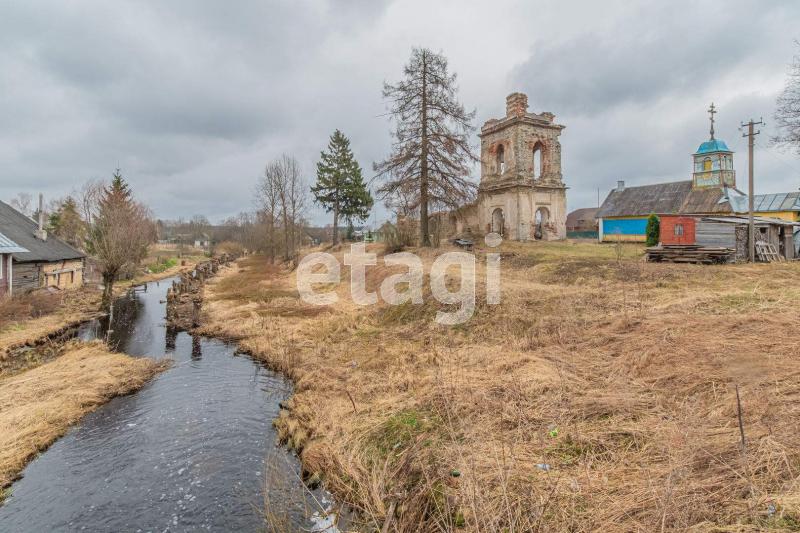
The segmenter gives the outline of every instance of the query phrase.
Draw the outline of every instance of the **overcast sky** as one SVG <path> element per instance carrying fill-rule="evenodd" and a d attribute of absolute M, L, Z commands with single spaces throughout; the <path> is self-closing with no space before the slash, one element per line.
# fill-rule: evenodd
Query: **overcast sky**
<path fill-rule="evenodd" d="M 708 136 L 707 106 L 713 101 L 718 109 L 717 135 L 733 150 L 740 189 L 746 186 L 746 143 L 738 129 L 739 121 L 762 116 L 767 122 L 756 152 L 757 192 L 783 192 L 800 188 L 800 157 L 768 147 L 773 113 L 800 35 L 800 3 L 792 1 L 660 2 L 447 1 L 197 1 L 0 1 L 0 199 L 8 201 L 19 192 L 44 193 L 49 198 L 65 195 L 88 179 L 106 178 L 119 166 L 137 194 L 161 219 L 204 214 L 214 221 L 252 208 L 253 187 L 266 162 L 284 152 L 297 156 L 311 182 L 317 158 L 335 127 L 349 136 L 360 163 L 370 177 L 372 163 L 388 154 L 390 126 L 381 97 L 382 82 L 398 80 L 413 46 L 425 46 L 444 53 L 459 76 L 460 99 L 468 109 L 477 109 L 476 126 L 505 112 L 505 95 L 519 90 L 528 94 L 531 112 L 551 111 L 565 128 L 561 139 L 569 208 L 590 207 L 622 178 L 630 185 L 690 178 L 692 153 Z M 310 219 L 321 224 L 328 218 L 315 208 Z M 386 216 L 381 209 L 371 223 Z"/>

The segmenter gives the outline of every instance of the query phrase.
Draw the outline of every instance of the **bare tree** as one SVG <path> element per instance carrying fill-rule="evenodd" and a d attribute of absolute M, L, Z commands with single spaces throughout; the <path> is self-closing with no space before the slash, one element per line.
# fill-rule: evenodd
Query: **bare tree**
<path fill-rule="evenodd" d="M 33 217 L 33 198 L 31 194 L 27 193 L 18 193 L 16 197 L 10 200 L 10 205 L 18 211 L 23 214 L 29 217 Z"/>
<path fill-rule="evenodd" d="M 302 218 L 306 205 L 306 197 L 308 193 L 308 188 L 302 176 L 298 160 L 284 154 L 276 163 L 278 181 L 277 186 L 278 199 L 284 234 L 284 260 L 295 260 L 297 236 L 302 227 Z"/>
<path fill-rule="evenodd" d="M 788 76 L 785 88 L 777 100 L 776 105 L 775 119 L 780 133 L 772 139 L 775 143 L 791 148 L 800 156 L 800 55 L 794 57 Z M 800 40 L 795 42 L 800 48 Z"/>
<path fill-rule="evenodd" d="M 102 189 L 102 193 L 97 196 L 91 208 L 91 225 L 87 244 L 89 250 L 97 259 L 101 265 L 104 290 L 103 291 L 102 308 L 109 309 L 113 295 L 113 285 L 121 271 L 126 267 L 139 264 L 146 254 L 148 247 L 155 239 L 155 226 L 151 219 L 148 209 L 142 204 L 134 200 L 128 185 L 117 170 L 110 184 Z"/>
<path fill-rule="evenodd" d="M 456 75 L 448 73 L 447 58 L 422 47 L 413 50 L 409 64 L 404 69 L 405 78 L 394 85 L 384 84 L 383 96 L 390 102 L 390 112 L 397 124 L 394 134 L 393 152 L 386 160 L 374 165 L 375 171 L 385 180 L 377 191 L 378 197 L 391 203 L 401 203 L 406 210 L 419 208 L 421 246 L 430 246 L 428 219 L 430 209 L 444 206 L 455 208 L 472 198 L 476 187 L 469 179 L 470 165 L 478 160 L 469 143 L 469 135 L 474 129 L 472 122 L 476 112 L 466 112 L 457 99 Z"/>
<path fill-rule="evenodd" d="M 266 250 L 271 263 L 274 263 L 276 252 L 276 227 L 278 215 L 279 198 L 278 194 L 279 186 L 278 188 L 280 170 L 279 166 L 276 162 L 272 162 L 266 165 L 264 173 L 259 180 L 256 190 L 256 196 L 259 209 L 259 213 L 266 227 Z"/>
<path fill-rule="evenodd" d="M 82 218 L 86 224 L 91 225 L 93 221 L 93 213 L 103 192 L 104 186 L 103 182 L 98 180 L 89 180 L 79 189 L 72 194 L 79 200 Z"/>
<path fill-rule="evenodd" d="M 257 187 L 257 194 L 259 209 L 259 217 L 266 229 L 267 239 L 267 252 L 273 262 L 279 245 L 279 240 L 282 240 L 281 252 L 285 261 L 295 260 L 297 243 L 304 224 L 303 215 L 307 206 L 308 188 L 302 176 L 300 166 L 296 159 L 285 155 L 266 165 L 264 174 L 259 180 Z"/>

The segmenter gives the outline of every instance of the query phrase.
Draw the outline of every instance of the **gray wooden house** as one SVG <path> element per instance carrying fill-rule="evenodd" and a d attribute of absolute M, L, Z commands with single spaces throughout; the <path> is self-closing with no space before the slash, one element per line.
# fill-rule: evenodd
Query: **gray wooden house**
<path fill-rule="evenodd" d="M 0 201 L 0 232 L 24 251 L 12 252 L 13 272 L 11 282 L 15 292 L 47 287 L 55 287 L 64 289 L 82 286 L 86 255 L 55 237 L 49 236 L 43 226 L 43 213 L 38 224 L 6 203 Z"/>

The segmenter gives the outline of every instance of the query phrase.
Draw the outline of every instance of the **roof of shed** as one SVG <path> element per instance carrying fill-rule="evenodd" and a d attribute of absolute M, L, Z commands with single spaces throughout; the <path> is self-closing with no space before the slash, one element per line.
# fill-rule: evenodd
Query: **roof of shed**
<path fill-rule="evenodd" d="M 749 224 L 749 216 L 730 215 L 726 216 L 702 217 L 703 221 L 723 223 L 729 223 L 741 225 Z M 767 217 L 754 216 L 753 219 L 755 225 L 769 225 L 792 226 L 798 226 L 800 223 L 788 221 L 782 219 Z"/>
<path fill-rule="evenodd" d="M 758 195 L 754 195 L 754 210 L 757 212 L 772 212 L 785 211 L 800 210 L 800 192 L 793 192 L 789 193 L 785 193 Z"/>
<path fill-rule="evenodd" d="M 621 190 L 617 189 L 612 190 L 598 211 L 596 217 L 601 218 L 619 216 L 631 216 L 648 215 L 652 213 L 659 214 L 667 214 L 678 213 L 686 197 L 692 191 L 692 181 L 683 181 L 631 187 L 626 187 Z"/>
<path fill-rule="evenodd" d="M 599 208 L 580 208 L 582 209 L 577 209 L 571 212 L 567 215 L 566 224 L 568 226 L 576 226 L 580 221 L 584 221 L 588 220 L 593 221 L 597 218 L 596 216 Z"/>
<path fill-rule="evenodd" d="M 0 231 L 11 240 L 27 250 L 23 252 L 13 252 L 14 261 L 21 262 L 43 261 L 48 262 L 84 258 L 85 254 L 53 236 L 49 236 L 45 241 L 36 238 L 34 232 L 38 230 L 38 225 L 31 219 L 0 200 Z"/>
<path fill-rule="evenodd" d="M 732 213 L 733 209 L 729 200 L 733 197 L 740 197 L 741 193 L 736 189 L 713 187 L 707 188 L 693 189 L 687 194 L 679 211 L 681 213 L 713 214 L 714 213 Z"/>
<path fill-rule="evenodd" d="M 748 211 L 748 196 L 738 189 L 713 187 L 693 189 L 691 181 L 674 182 L 625 188 L 621 190 L 615 189 L 611 191 L 596 215 L 599 218 L 629 216 L 645 216 L 653 213 L 661 215 L 666 214 L 691 214 L 742 213 Z M 800 211 L 800 192 L 754 195 L 754 211 L 762 212 Z"/>

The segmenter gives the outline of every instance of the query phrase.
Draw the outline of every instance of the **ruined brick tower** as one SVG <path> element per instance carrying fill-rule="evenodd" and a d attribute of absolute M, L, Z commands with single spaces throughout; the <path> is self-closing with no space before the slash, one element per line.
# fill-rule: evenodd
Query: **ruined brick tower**
<path fill-rule="evenodd" d="M 562 181 L 561 166 L 561 148 L 558 138 L 564 126 L 554 123 L 554 114 L 547 112 L 537 114 L 528 112 L 527 95 L 520 93 L 513 93 L 506 98 L 506 117 L 488 120 L 481 129 L 481 176 L 477 204 L 479 225 L 483 232 L 495 231 L 512 240 L 553 240 L 566 238 L 566 187 Z"/>

